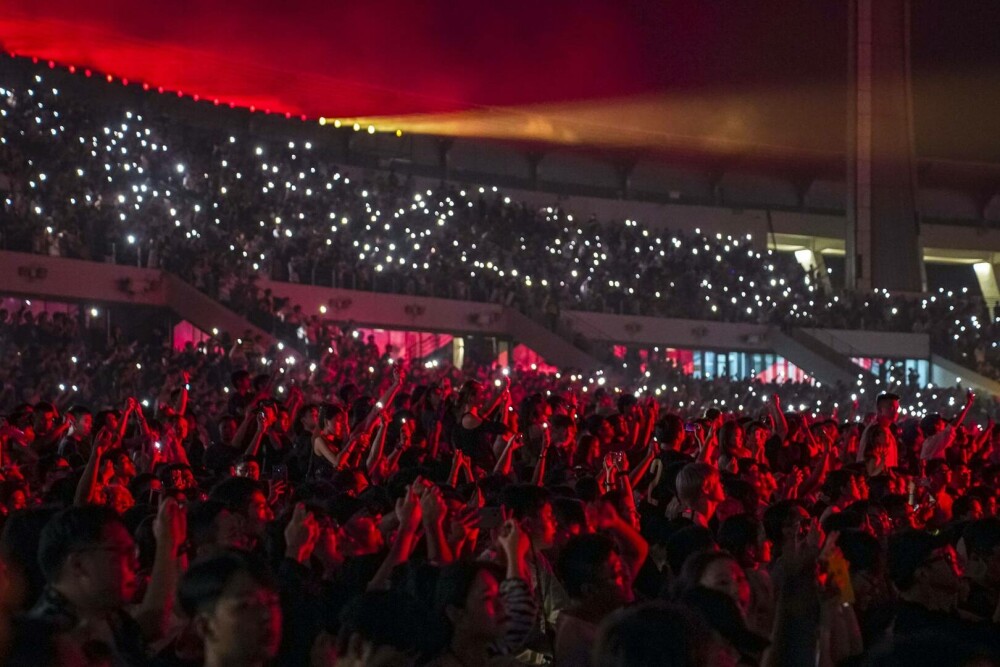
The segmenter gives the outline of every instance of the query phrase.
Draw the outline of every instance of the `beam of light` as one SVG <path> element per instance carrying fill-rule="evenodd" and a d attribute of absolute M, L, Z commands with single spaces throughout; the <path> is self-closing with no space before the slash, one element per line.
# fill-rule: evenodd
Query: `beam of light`
<path fill-rule="evenodd" d="M 373 126 L 377 132 L 396 132 L 578 146 L 591 146 L 691 151 L 700 153 L 729 155 L 749 153 L 786 158 L 830 159 L 842 153 L 844 146 L 818 140 L 817 134 L 810 130 L 810 118 L 775 112 L 797 108 L 792 102 L 811 91 L 790 90 L 747 93 L 656 95 L 566 103 L 515 107 L 488 107 L 447 113 L 325 118 L 321 122 L 327 127 L 358 127 L 361 131 Z"/>

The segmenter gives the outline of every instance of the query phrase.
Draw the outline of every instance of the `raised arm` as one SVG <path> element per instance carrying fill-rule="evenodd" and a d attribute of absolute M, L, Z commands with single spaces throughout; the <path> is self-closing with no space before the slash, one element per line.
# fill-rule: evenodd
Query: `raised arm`
<path fill-rule="evenodd" d="M 411 486 L 407 487 L 403 498 L 397 499 L 395 513 L 399 520 L 399 525 L 388 553 L 376 573 L 368 584 L 368 590 L 388 590 L 392 571 L 398 566 L 407 561 L 417 540 L 417 533 L 421 523 L 421 503 L 415 492 L 421 481 L 419 476 Z"/>
<path fill-rule="evenodd" d="M 633 470 L 628 473 L 629 482 L 633 487 L 637 485 L 649 469 L 652 463 L 655 459 L 658 452 L 658 444 L 651 440 L 648 445 L 646 453 Z"/>
<path fill-rule="evenodd" d="M 181 385 L 179 389 L 179 394 L 177 403 L 174 407 L 178 415 L 185 415 L 189 399 L 190 384 L 191 376 L 190 372 L 186 370 L 181 372 Z"/>
<path fill-rule="evenodd" d="M 420 502 L 422 513 L 422 521 L 426 539 L 428 559 L 431 563 L 442 565 L 448 564 L 454 561 L 454 556 L 446 537 L 444 529 L 444 522 L 448 511 L 447 506 L 439 489 L 435 486 L 426 486 L 420 494 Z"/>
<path fill-rule="evenodd" d="M 74 499 L 74 504 L 80 506 L 98 503 L 97 495 L 101 488 L 99 477 L 101 464 L 104 454 L 110 449 L 112 434 L 107 428 L 102 428 L 95 438 L 91 453 L 78 485 Z"/>
<path fill-rule="evenodd" d="M 367 458 L 366 465 L 369 475 L 371 475 L 378 465 L 383 456 L 385 441 L 388 429 L 388 419 L 386 413 L 382 412 L 380 417 L 379 424 L 371 447 Z"/>
<path fill-rule="evenodd" d="M 503 450 L 499 456 L 493 471 L 496 474 L 506 476 L 510 474 L 512 465 L 512 458 L 514 451 L 520 447 L 523 442 L 518 435 L 512 435 L 506 442 Z"/>
<path fill-rule="evenodd" d="M 552 450 L 551 440 L 546 439 L 533 471 L 531 483 L 536 486 L 543 486 L 547 461 L 547 457 Z"/>
<path fill-rule="evenodd" d="M 975 394 L 970 390 L 967 394 L 967 398 L 963 408 L 959 415 L 953 420 L 952 425 L 957 428 L 964 422 L 975 400 Z"/>
<path fill-rule="evenodd" d="M 127 429 L 128 421 L 131 415 L 135 410 L 138 404 L 135 398 L 129 397 L 126 401 L 126 406 L 118 426 L 118 431 L 116 435 L 116 442 L 121 443 L 124 438 Z"/>
<path fill-rule="evenodd" d="M 186 539 L 187 529 L 185 510 L 172 498 L 168 498 L 162 504 L 152 526 L 156 542 L 156 549 L 149 584 L 145 595 L 140 605 L 134 613 L 134 617 L 141 627 L 143 637 L 148 642 L 153 642 L 163 637 L 170 623 L 179 578 L 186 566 L 186 557 L 179 552 Z"/>
<path fill-rule="evenodd" d="M 771 400 L 768 405 L 774 421 L 774 431 L 783 439 L 788 436 L 788 424 L 782 409 L 780 396 L 776 393 L 774 393 Z"/>
<path fill-rule="evenodd" d="M 508 376 L 503 376 L 500 389 L 487 409 L 482 413 L 485 420 L 488 419 L 492 414 L 509 396 L 510 380 Z"/>
<path fill-rule="evenodd" d="M 390 385 L 379 398 L 376 403 L 355 429 L 356 433 L 361 433 L 370 431 L 374 425 L 375 420 L 381 411 L 385 410 L 392 402 L 402 386 L 405 379 L 405 372 L 398 364 L 393 366 L 392 377 L 392 381 Z M 355 433 L 351 433 L 353 438 Z"/>
<path fill-rule="evenodd" d="M 605 531 L 617 541 L 623 562 L 628 567 L 632 577 L 636 576 L 647 557 L 649 552 L 649 545 L 634 527 L 620 517 L 612 504 L 606 501 L 598 501 L 587 506 L 588 522 L 597 530 Z"/>
<path fill-rule="evenodd" d="M 498 542 L 504 553 L 506 562 L 506 576 L 500 587 L 500 597 L 505 611 L 504 636 L 494 644 L 493 648 L 496 653 L 503 655 L 515 654 L 521 650 L 537 625 L 538 605 L 529 585 L 530 576 L 526 556 L 529 546 L 529 540 L 515 520 L 510 519 L 502 526 Z"/>
<path fill-rule="evenodd" d="M 258 412 L 255 420 L 256 428 L 253 436 L 245 452 L 245 456 L 251 458 L 255 458 L 258 454 L 261 443 L 268 427 L 266 415 L 262 412 Z"/>

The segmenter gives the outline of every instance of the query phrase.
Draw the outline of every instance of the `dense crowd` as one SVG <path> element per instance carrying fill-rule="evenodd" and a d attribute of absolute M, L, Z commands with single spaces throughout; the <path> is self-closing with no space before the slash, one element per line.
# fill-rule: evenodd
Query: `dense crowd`
<path fill-rule="evenodd" d="M 165 268 L 177 273 L 205 291 L 266 323 L 281 319 L 275 305 L 254 297 L 253 278 L 260 276 L 286 281 L 504 303 L 558 328 L 564 309 L 807 326 L 927 332 L 938 352 L 993 377 L 1000 377 L 1000 319 L 975 295 L 940 292 L 922 297 L 834 292 L 814 271 L 807 272 L 788 254 L 764 249 L 752 238 L 706 232 L 670 232 L 634 221 L 579 220 L 557 207 L 538 208 L 510 200 L 495 188 L 443 184 L 428 190 L 386 171 L 357 176 L 337 168 L 311 142 L 238 135 L 65 98 L 40 72 L 23 85 L 9 84 L 0 91 L 0 189 L 5 193 L 0 231 L 4 248 Z"/>
<path fill-rule="evenodd" d="M 613 378 L 491 367 L 408 364 L 350 330 L 329 328 L 321 361 L 301 361 L 251 339 L 214 339 L 182 350 L 89 330 L 85 316 L 0 313 L 0 564 L 0 657 L 9 665 L 433 665 L 437 667 L 531 664 L 629 667 L 735 665 L 1000 665 L 1000 518 L 997 514 L 1000 431 L 969 395 L 942 389 L 923 417 L 912 403 L 926 389 L 897 383 L 898 394 L 837 395 L 837 388 L 692 379 L 655 366 L 639 385 L 615 386 Z"/>

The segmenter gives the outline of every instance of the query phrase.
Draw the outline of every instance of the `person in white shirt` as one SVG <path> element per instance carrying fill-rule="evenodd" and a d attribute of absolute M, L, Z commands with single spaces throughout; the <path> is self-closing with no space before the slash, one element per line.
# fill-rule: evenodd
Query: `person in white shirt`
<path fill-rule="evenodd" d="M 964 421 L 975 399 L 975 395 L 971 391 L 967 394 L 967 398 L 964 408 L 957 418 L 951 423 L 946 422 L 942 416 L 936 413 L 928 415 L 921 420 L 920 428 L 924 436 L 920 457 L 924 461 L 945 458 L 947 449 L 953 444 L 956 436 L 956 430 Z"/>
<path fill-rule="evenodd" d="M 894 468 L 899 466 L 899 454 L 898 450 L 899 432 L 897 422 L 900 404 L 899 396 L 892 393 L 881 393 L 876 399 L 876 422 L 887 429 L 892 437 L 885 458 L 885 468 Z"/>

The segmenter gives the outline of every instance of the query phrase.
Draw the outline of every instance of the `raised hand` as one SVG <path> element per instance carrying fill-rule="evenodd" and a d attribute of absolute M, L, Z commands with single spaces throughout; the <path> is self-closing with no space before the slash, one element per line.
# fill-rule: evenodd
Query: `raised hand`
<path fill-rule="evenodd" d="M 455 514 L 449 515 L 448 543 L 454 547 L 468 540 L 471 541 L 478 535 L 480 516 L 477 508 L 466 508 Z"/>
<path fill-rule="evenodd" d="M 430 523 L 437 524 L 441 523 L 445 518 L 447 514 L 447 506 L 439 488 L 434 486 L 425 489 L 420 498 L 420 506 L 424 520 Z"/>
<path fill-rule="evenodd" d="M 416 492 L 416 488 L 423 488 L 418 486 L 419 476 L 411 486 L 407 487 L 404 496 L 396 500 L 395 513 L 400 525 L 400 531 L 406 531 L 410 533 L 414 533 L 419 525 L 422 517 L 422 511 L 419 497 Z"/>
<path fill-rule="evenodd" d="M 286 482 L 279 480 L 275 480 L 270 483 L 268 501 L 269 505 L 274 506 L 286 492 L 287 486 Z"/>
<path fill-rule="evenodd" d="M 96 435 L 91 452 L 93 456 L 100 457 L 104 456 L 114 443 L 115 437 L 111 430 L 104 426 Z"/>
<path fill-rule="evenodd" d="M 312 513 L 308 511 L 303 503 L 298 503 L 295 507 L 292 517 L 285 529 L 284 534 L 286 545 L 286 556 L 300 563 L 307 561 L 315 547 L 320 534 L 320 529 L 318 523 Z"/>
<path fill-rule="evenodd" d="M 518 522 L 514 519 L 510 518 L 505 521 L 501 528 L 497 537 L 497 543 L 503 550 L 507 558 L 507 562 L 519 564 L 524 562 L 527 553 L 530 546 L 530 540 L 523 530 Z"/>
<path fill-rule="evenodd" d="M 179 548 L 186 540 L 187 532 L 187 521 L 185 509 L 180 506 L 174 498 L 167 497 L 160 505 L 158 512 L 153 524 L 153 530 L 157 545 L 169 550 L 170 554 L 176 556 Z"/>
<path fill-rule="evenodd" d="M 614 506 L 609 502 L 603 500 L 599 500 L 586 505 L 586 516 L 591 529 L 598 530 L 606 529 L 622 521 Z"/>

